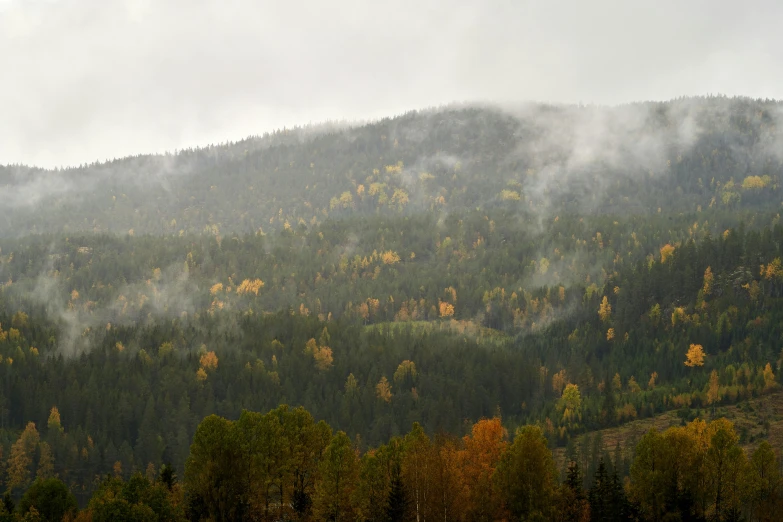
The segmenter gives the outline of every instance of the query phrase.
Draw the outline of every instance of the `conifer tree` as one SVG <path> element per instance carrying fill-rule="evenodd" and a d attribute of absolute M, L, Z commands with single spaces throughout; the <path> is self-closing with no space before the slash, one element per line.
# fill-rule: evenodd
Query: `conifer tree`
<path fill-rule="evenodd" d="M 389 522 L 403 522 L 407 514 L 409 507 L 409 503 L 403 483 L 401 471 L 399 465 L 393 466 L 390 488 L 387 504 L 386 515 Z"/>

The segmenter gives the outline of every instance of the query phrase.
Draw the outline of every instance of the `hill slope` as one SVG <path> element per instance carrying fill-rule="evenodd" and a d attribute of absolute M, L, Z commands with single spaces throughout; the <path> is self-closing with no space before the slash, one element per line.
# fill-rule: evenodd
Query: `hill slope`
<path fill-rule="evenodd" d="M 672 411 L 732 405 L 778 390 L 783 336 L 783 226 L 779 223 L 781 162 L 780 102 L 713 97 L 615 107 L 453 107 L 410 114 L 360 127 L 298 130 L 167 156 L 145 156 L 61 171 L 46 171 L 16 166 L 0 168 L 0 282 L 0 442 L 4 456 L 28 420 L 45 427 L 53 404 L 59 407 L 72 439 L 53 449 L 57 472 L 89 490 L 92 477 L 121 461 L 126 470 L 169 461 L 182 472 L 190 441 L 199 420 L 212 413 L 236 419 L 244 408 L 260 412 L 283 403 L 306 406 L 315 417 L 349 433 L 360 447 L 382 443 L 419 422 L 427 432 L 463 433 L 471 421 L 501 413 L 506 427 L 540 423 L 551 445 L 565 445 L 581 434 Z M 78 459 L 87 446 L 88 465 Z"/>
<path fill-rule="evenodd" d="M 359 127 L 284 130 L 263 137 L 160 156 L 143 156 L 55 171 L 15 166 L 0 167 L 0 235 L 18 235 L 30 232 L 125 232 L 165 234 L 196 232 L 253 232 L 284 226 L 309 226 L 330 217 L 409 213 L 432 209 L 455 213 L 470 208 L 506 207 L 534 222 L 563 213 L 617 213 L 689 212 L 712 206 L 751 208 L 779 206 L 783 142 L 781 102 L 718 98 L 685 98 L 665 103 L 644 103 L 613 107 L 592 107 L 527 105 L 509 109 L 490 107 L 451 107 L 412 113 Z"/>

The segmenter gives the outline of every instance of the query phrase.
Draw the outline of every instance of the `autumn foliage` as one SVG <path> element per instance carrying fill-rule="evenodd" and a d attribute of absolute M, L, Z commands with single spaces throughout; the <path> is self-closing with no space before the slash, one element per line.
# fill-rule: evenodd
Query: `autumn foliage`
<path fill-rule="evenodd" d="M 376 394 L 379 399 L 387 403 L 391 403 L 392 396 L 391 385 L 386 377 L 382 376 L 380 380 L 376 386 Z"/>
<path fill-rule="evenodd" d="M 204 509 L 214 516 L 235 516 L 244 508 L 262 516 L 282 517 L 311 515 L 317 520 L 379 519 L 406 520 L 590 520 L 590 514 L 600 520 L 664 521 L 668 515 L 727 521 L 729 514 L 742 512 L 756 516 L 782 512 L 781 479 L 777 457 L 766 441 L 748 454 L 738 446 L 739 438 L 731 422 L 721 418 L 709 423 L 699 420 L 661 432 L 652 429 L 640 439 L 629 465 L 629 479 L 623 487 L 618 476 L 622 455 L 597 457 L 587 478 L 578 461 L 569 460 L 561 476 L 541 427 L 521 426 L 511 438 L 499 418 L 483 419 L 472 425 L 469 434 L 459 439 L 443 436 L 430 437 L 417 422 L 406 436 L 392 438 L 380 447 L 362 450 L 341 431 L 333 435 L 325 424 L 315 424 L 302 409 L 291 410 L 284 406 L 265 415 L 246 412 L 235 422 L 213 416 L 203 420 L 196 433 L 186 471 L 186 490 L 204 496 Z M 298 483 L 295 470 L 309 470 L 313 479 Z M 258 487 L 264 483 L 277 484 L 274 488 Z M 295 422 L 287 420 L 294 415 L 303 417 Z"/>
<path fill-rule="evenodd" d="M 605 322 L 609 320 L 612 313 L 612 309 L 611 305 L 608 300 L 607 296 L 603 296 L 598 312 L 599 317 L 601 321 Z"/>
<path fill-rule="evenodd" d="M 210 351 L 201 355 L 199 360 L 201 368 L 208 371 L 212 371 L 218 368 L 218 359 L 214 351 Z"/>
<path fill-rule="evenodd" d="M 260 289 L 264 287 L 264 283 L 259 279 L 244 279 L 241 284 L 237 286 L 236 291 L 237 295 L 252 294 L 257 296 L 260 290 Z"/>
<path fill-rule="evenodd" d="M 332 365 L 333 361 L 333 357 L 331 348 L 327 346 L 319 346 L 315 339 L 311 338 L 305 345 L 305 353 L 312 356 L 316 367 L 320 371 L 324 371 L 329 369 Z"/>
<path fill-rule="evenodd" d="M 670 244 L 666 244 L 660 248 L 660 259 L 662 264 L 665 264 L 671 257 L 675 251 L 675 247 Z"/>
<path fill-rule="evenodd" d="M 440 317 L 450 317 L 454 315 L 454 306 L 451 304 L 444 301 L 439 301 L 439 313 Z"/>
<path fill-rule="evenodd" d="M 705 353 L 702 345 L 698 344 L 691 344 L 686 354 L 686 358 L 685 365 L 689 367 L 698 367 L 704 365 Z"/>

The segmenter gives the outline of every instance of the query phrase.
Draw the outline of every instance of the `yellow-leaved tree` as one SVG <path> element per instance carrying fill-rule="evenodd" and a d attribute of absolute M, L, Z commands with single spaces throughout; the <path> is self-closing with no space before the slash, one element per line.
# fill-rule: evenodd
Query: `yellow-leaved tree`
<path fill-rule="evenodd" d="M 568 381 L 565 369 L 562 369 L 558 372 L 552 375 L 552 386 L 553 390 L 556 394 L 560 395 L 565 387 L 568 383 Z"/>
<path fill-rule="evenodd" d="M 17 441 L 12 445 L 7 464 L 7 475 L 6 486 L 9 491 L 26 488 L 29 484 L 31 475 L 30 469 L 40 438 L 39 434 L 36 428 L 35 423 L 29 422 Z"/>
<path fill-rule="evenodd" d="M 558 406 L 563 412 L 563 421 L 569 423 L 581 420 L 581 396 L 577 384 L 568 384 L 565 388 L 558 404 Z"/>
<path fill-rule="evenodd" d="M 50 414 L 48 418 L 47 425 L 50 432 L 63 433 L 63 428 L 61 424 L 61 419 L 59 411 L 57 407 L 53 406 L 50 411 Z"/>
<path fill-rule="evenodd" d="M 776 386 L 775 377 L 770 363 L 767 363 L 764 369 L 762 374 L 764 379 L 764 392 L 769 391 Z"/>
<path fill-rule="evenodd" d="M 310 355 L 313 357 L 316 367 L 320 371 L 324 371 L 330 369 L 333 363 L 333 356 L 331 348 L 325 345 L 326 337 L 322 334 L 320 341 L 321 347 L 314 338 L 309 339 L 305 346 L 305 353 Z"/>
<path fill-rule="evenodd" d="M 392 265 L 396 264 L 400 262 L 400 258 L 398 254 L 392 250 L 388 250 L 381 254 L 381 259 L 384 264 L 388 265 Z"/>
<path fill-rule="evenodd" d="M 711 267 L 708 266 L 704 273 L 703 280 L 702 294 L 705 297 L 709 296 L 712 292 L 712 287 L 714 279 L 714 276 L 712 272 Z"/>
<path fill-rule="evenodd" d="M 345 394 L 351 396 L 355 394 L 358 388 L 358 382 L 353 373 L 350 373 L 345 383 Z"/>
<path fill-rule="evenodd" d="M 698 344 L 691 344 L 686 354 L 686 358 L 685 365 L 691 367 L 703 366 L 704 364 L 705 353 L 702 345 Z"/>
<path fill-rule="evenodd" d="M 385 402 L 390 403 L 392 397 L 391 386 L 384 375 L 380 380 L 376 386 L 376 393 L 377 397 Z"/>
<path fill-rule="evenodd" d="M 36 471 L 36 478 L 38 479 L 45 480 L 54 476 L 54 459 L 52 450 L 49 444 L 41 441 L 40 446 L 38 467 Z"/>
<path fill-rule="evenodd" d="M 660 250 L 661 258 L 661 264 L 666 263 L 668 259 L 672 256 L 675 250 L 675 247 L 667 243 L 666 245 L 662 246 Z"/>
<path fill-rule="evenodd" d="M 260 290 L 264 285 L 263 281 L 259 279 L 244 279 L 241 284 L 237 287 L 236 292 L 238 295 L 249 294 L 251 293 L 257 296 Z"/>
<path fill-rule="evenodd" d="M 611 304 L 608 301 L 607 296 L 603 296 L 603 298 L 599 308 L 598 314 L 601 321 L 605 322 L 609 320 L 611 316 L 612 310 Z"/>
<path fill-rule="evenodd" d="M 707 392 L 707 404 L 713 405 L 720 401 L 721 398 L 720 393 L 719 380 L 717 371 L 713 370 L 710 375 L 710 377 Z"/>
<path fill-rule="evenodd" d="M 397 383 L 404 381 L 409 375 L 411 379 L 416 379 L 417 373 L 415 363 L 409 360 L 403 360 L 400 364 L 395 372 L 393 376 L 393 380 Z"/>

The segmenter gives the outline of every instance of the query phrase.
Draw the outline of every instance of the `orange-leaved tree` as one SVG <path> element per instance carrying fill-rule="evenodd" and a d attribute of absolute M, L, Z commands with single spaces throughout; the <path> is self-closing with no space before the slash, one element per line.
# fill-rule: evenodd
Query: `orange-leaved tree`
<path fill-rule="evenodd" d="M 463 437 L 463 448 L 459 453 L 460 468 L 463 476 L 463 494 L 467 502 L 466 513 L 470 519 L 495 520 L 501 517 L 499 492 L 494 477 L 497 465 L 508 444 L 506 440 L 506 433 L 500 418 L 496 417 L 491 419 L 483 419 L 473 425 L 470 435 Z"/>

